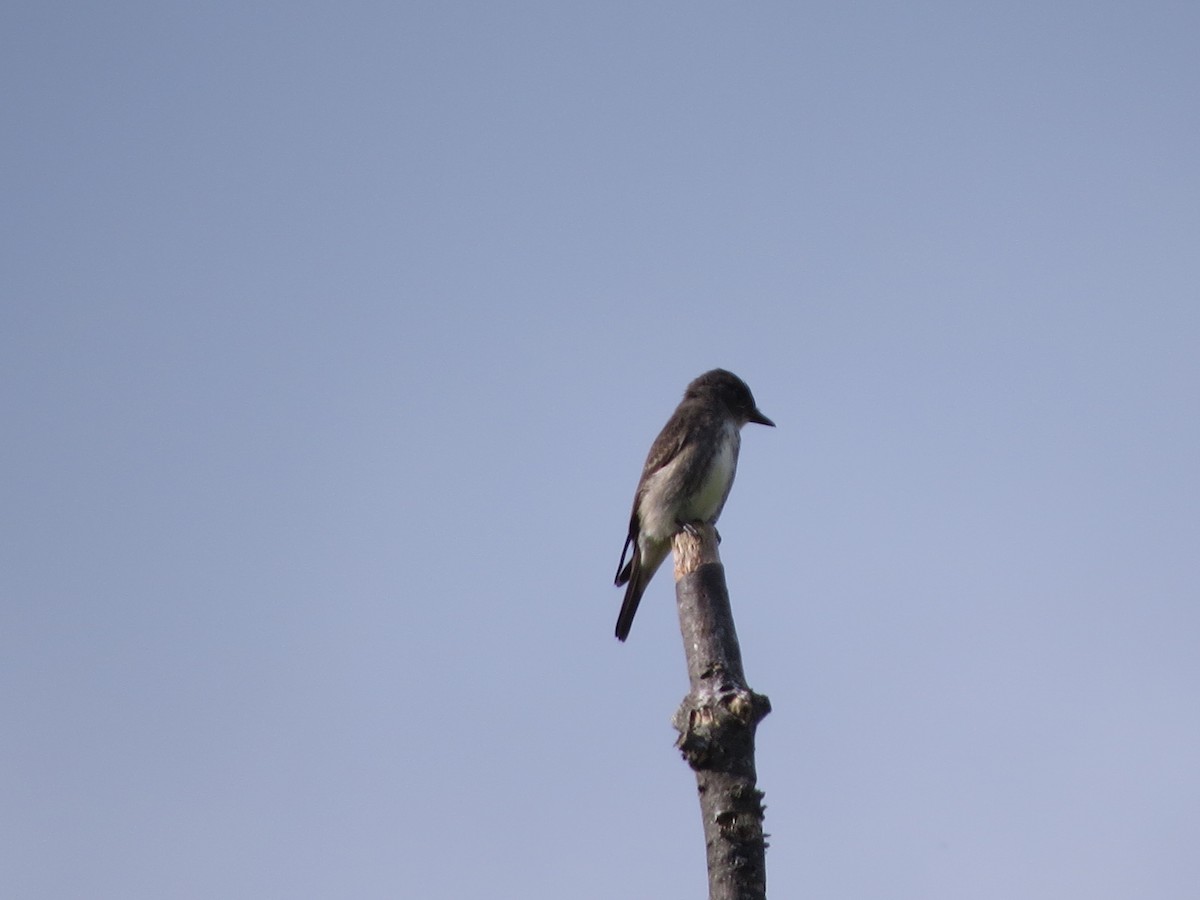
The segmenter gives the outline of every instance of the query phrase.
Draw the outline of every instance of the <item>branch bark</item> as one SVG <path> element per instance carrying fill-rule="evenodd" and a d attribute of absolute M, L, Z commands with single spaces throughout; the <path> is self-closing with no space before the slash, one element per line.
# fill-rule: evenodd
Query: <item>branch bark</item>
<path fill-rule="evenodd" d="M 672 720 L 679 733 L 676 745 L 696 774 L 707 850 L 710 900 L 765 900 L 766 892 L 763 794 L 757 788 L 754 748 L 756 725 L 770 710 L 770 700 L 747 687 L 714 527 L 697 525 L 692 534 L 685 530 L 674 538 L 676 596 L 691 688 Z"/>

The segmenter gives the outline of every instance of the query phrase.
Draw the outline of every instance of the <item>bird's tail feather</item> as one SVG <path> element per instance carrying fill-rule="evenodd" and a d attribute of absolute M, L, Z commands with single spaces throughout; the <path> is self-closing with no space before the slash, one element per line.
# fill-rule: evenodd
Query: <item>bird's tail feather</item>
<path fill-rule="evenodd" d="M 645 544 L 650 556 L 643 555 L 642 541 L 635 541 L 631 559 L 618 576 L 618 584 L 628 583 L 625 596 L 618 618 L 615 631 L 616 637 L 623 642 L 628 637 L 634 617 L 646 588 L 670 550 L 670 541 L 662 542 L 661 547 L 656 541 Z"/>
<path fill-rule="evenodd" d="M 624 600 L 616 623 L 615 634 L 618 640 L 625 641 L 630 632 L 633 620 L 649 580 L 643 579 L 638 564 L 638 556 L 636 552 L 631 563 L 633 571 L 630 577 Z"/>

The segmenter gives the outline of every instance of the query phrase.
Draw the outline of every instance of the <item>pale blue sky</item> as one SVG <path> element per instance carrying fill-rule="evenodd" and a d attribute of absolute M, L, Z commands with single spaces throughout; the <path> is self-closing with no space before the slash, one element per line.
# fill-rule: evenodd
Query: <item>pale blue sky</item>
<path fill-rule="evenodd" d="M 1200 890 L 1200 291 L 1200 8 L 1191 3 L 722 3 L 9 3 L 1 13 L 0 456 L 0 895 L 17 898 L 660 898 L 704 896 L 703 850 L 692 776 L 674 752 L 669 718 L 687 688 L 669 578 L 653 583 L 626 646 L 611 637 L 621 594 L 611 583 L 642 457 L 690 378 L 717 365 L 743 375 L 777 430 L 748 428 L 721 545 L 751 683 L 775 703 L 759 732 L 772 896 L 930 900 L 1193 899 Z"/>

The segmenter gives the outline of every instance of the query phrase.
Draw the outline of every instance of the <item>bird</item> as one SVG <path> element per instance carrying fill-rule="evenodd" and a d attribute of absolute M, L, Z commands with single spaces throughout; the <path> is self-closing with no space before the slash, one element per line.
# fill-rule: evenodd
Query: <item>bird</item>
<path fill-rule="evenodd" d="M 776 424 L 759 410 L 750 389 L 742 379 L 725 369 L 716 368 L 701 375 L 688 384 L 682 400 L 651 446 L 634 497 L 628 532 L 615 577 L 615 586 L 627 586 L 615 630 L 616 639 L 625 642 L 644 591 L 670 550 L 673 537 L 682 530 L 692 530 L 695 523 L 715 524 L 723 509 L 735 477 L 739 451 L 741 428 L 749 422 L 772 427 Z"/>

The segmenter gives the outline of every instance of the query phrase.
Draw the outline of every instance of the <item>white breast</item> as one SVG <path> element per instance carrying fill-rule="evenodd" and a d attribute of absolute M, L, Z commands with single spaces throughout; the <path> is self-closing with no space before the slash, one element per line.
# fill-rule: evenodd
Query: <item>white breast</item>
<path fill-rule="evenodd" d="M 730 425 L 722 437 L 720 448 L 715 454 L 704 481 L 680 517 L 686 521 L 708 521 L 718 515 L 735 475 L 739 437 L 736 426 Z"/>
<path fill-rule="evenodd" d="M 674 490 L 678 469 L 689 464 L 694 458 L 691 453 L 686 453 L 674 459 L 647 479 L 639 506 L 640 525 L 643 536 L 653 540 L 666 540 L 678 530 L 678 522 L 711 521 L 718 515 L 735 474 L 740 437 L 737 427 L 730 423 L 722 435 L 719 448 L 714 454 L 701 485 L 690 497 L 679 497 Z"/>

